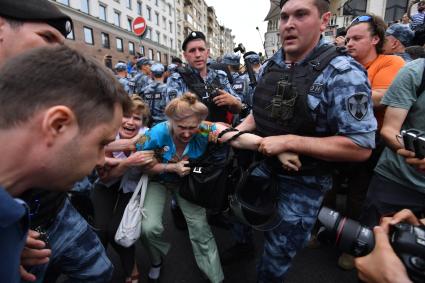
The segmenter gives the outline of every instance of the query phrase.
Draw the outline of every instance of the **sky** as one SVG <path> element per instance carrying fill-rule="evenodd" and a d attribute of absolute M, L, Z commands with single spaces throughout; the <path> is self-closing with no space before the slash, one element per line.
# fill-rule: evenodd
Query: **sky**
<path fill-rule="evenodd" d="M 264 20 L 270 8 L 270 0 L 205 0 L 208 6 L 212 6 L 214 7 L 218 22 L 228 28 L 232 29 L 232 33 L 235 37 L 235 45 L 241 43 L 246 47 L 246 51 L 255 51 L 264 53 L 263 43 L 264 39 L 264 35 L 267 30 L 267 24 Z M 257 26 L 259 28 L 260 34 L 256 29 Z"/>

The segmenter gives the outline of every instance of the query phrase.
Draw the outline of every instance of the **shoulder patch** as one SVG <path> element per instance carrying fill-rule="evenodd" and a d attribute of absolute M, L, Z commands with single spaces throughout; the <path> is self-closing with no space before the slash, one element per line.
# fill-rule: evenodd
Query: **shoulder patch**
<path fill-rule="evenodd" d="M 337 70 L 341 72 L 347 71 L 347 70 L 351 69 L 350 63 L 348 58 L 345 56 L 338 56 L 332 60 L 329 64 L 335 68 Z"/>
<path fill-rule="evenodd" d="M 360 121 L 365 117 L 368 112 L 368 96 L 364 93 L 357 93 L 347 98 L 346 102 L 347 104 L 347 109 L 351 116 L 357 120 Z"/>

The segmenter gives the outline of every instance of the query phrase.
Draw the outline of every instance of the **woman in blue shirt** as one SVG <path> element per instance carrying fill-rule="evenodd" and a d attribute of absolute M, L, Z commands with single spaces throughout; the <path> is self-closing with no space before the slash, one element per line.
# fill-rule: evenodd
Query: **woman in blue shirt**
<path fill-rule="evenodd" d="M 187 93 L 180 97 L 173 99 L 167 106 L 165 111 L 168 121 L 157 124 L 140 138 L 136 146 L 140 150 L 156 150 L 159 163 L 151 169 L 151 173 L 156 175 L 149 183 L 145 200 L 146 217 L 142 221 L 142 242 L 148 251 L 152 266 L 149 272 L 149 279 L 153 282 L 158 281 L 163 258 L 169 250 L 169 244 L 162 239 L 163 226 L 162 219 L 167 190 L 175 194 L 187 222 L 191 242 L 197 264 L 210 281 L 214 283 L 223 281 L 224 277 L 215 240 L 207 221 L 205 209 L 182 198 L 178 193 L 178 189 L 180 178 L 190 173 L 190 168 L 185 166 L 190 158 L 200 157 L 207 148 L 209 134 L 215 131 L 217 125 L 202 121 L 208 116 L 208 109 L 203 103 L 199 102 L 194 94 Z"/>

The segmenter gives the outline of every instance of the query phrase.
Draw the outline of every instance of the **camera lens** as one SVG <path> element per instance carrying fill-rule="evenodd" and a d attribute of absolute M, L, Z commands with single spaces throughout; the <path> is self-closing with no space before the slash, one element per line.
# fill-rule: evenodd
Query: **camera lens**
<path fill-rule="evenodd" d="M 319 213 L 318 219 L 329 232 L 335 237 L 334 243 L 340 250 L 356 257 L 359 256 L 363 256 L 371 252 L 375 245 L 373 233 L 370 229 L 362 226 L 357 222 L 342 216 L 337 212 L 323 206 Z"/>

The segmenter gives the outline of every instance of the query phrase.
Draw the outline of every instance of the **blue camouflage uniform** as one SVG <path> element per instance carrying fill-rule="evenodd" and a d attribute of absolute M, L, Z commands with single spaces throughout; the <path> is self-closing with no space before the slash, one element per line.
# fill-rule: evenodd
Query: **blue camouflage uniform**
<path fill-rule="evenodd" d="M 127 77 L 122 77 L 118 74 L 116 76 L 117 79 L 123 87 L 124 89 L 127 93 L 131 94 L 130 92 L 129 81 Z M 127 70 L 127 66 L 125 63 L 119 62 L 114 67 L 114 68 L 117 73 L 123 72 Z"/>
<path fill-rule="evenodd" d="M 359 146 L 372 149 L 375 145 L 375 133 L 377 126 L 376 120 L 373 114 L 371 98 L 371 91 L 366 72 L 361 65 L 349 56 L 338 56 L 331 61 L 314 82 L 308 93 L 307 103 L 315 122 L 317 134 L 323 133 L 328 136 L 337 135 L 346 136 Z M 332 183 L 331 175 L 305 176 L 287 175 L 276 173 L 279 185 L 278 198 L 278 211 L 282 219 L 280 225 L 272 230 L 265 232 L 264 251 L 257 268 L 258 282 L 283 282 L 285 275 L 291 264 L 292 259 L 300 249 L 304 247 L 309 238 L 310 233 L 314 224 L 325 193 L 331 189 Z M 366 112 L 360 119 L 349 111 L 349 104 L 354 95 L 362 93 L 367 100 Z M 273 174 L 271 170 L 264 162 L 251 173 L 254 175 L 268 177 Z M 270 60 L 281 67 L 286 68 L 283 52 L 281 50 L 274 54 Z M 316 48 L 325 44 L 325 39 L 321 39 Z M 260 79 L 265 68 L 261 68 L 259 78 Z"/>
<path fill-rule="evenodd" d="M 125 91 L 129 94 L 131 94 L 130 89 L 129 83 L 129 79 L 128 78 L 116 76 L 116 77 L 120 83 L 123 87 Z"/>
<path fill-rule="evenodd" d="M 142 93 L 142 89 L 146 87 L 148 84 L 152 82 L 151 78 L 147 75 L 141 72 L 138 72 L 129 82 L 129 87 L 131 92 L 139 95 Z"/>
<path fill-rule="evenodd" d="M 167 102 L 167 85 L 163 83 L 155 81 L 153 81 L 146 86 L 146 87 L 142 89 L 141 94 L 142 99 L 149 105 L 151 116 L 153 122 L 152 126 L 157 124 L 166 120 L 166 116 L 165 116 L 164 112 Z"/>
<path fill-rule="evenodd" d="M 232 87 L 235 92 L 239 97 L 241 99 L 242 103 L 248 104 L 249 100 L 249 96 L 248 98 L 249 92 L 249 78 L 247 74 L 240 74 L 236 72 L 232 72 L 233 82 Z"/>
<path fill-rule="evenodd" d="M 167 83 L 167 103 L 174 98 L 180 96 L 190 90 L 179 73 L 175 72 L 168 78 Z M 221 88 L 228 93 L 240 100 L 238 96 L 233 90 L 230 84 L 225 72 L 220 70 L 216 70 L 208 68 L 207 76 L 204 80 L 205 84 L 210 84 L 217 78 L 218 78 Z M 207 90 L 202 98 L 203 99 L 210 98 Z M 199 74 L 199 71 L 190 67 L 187 67 L 193 72 Z"/>

